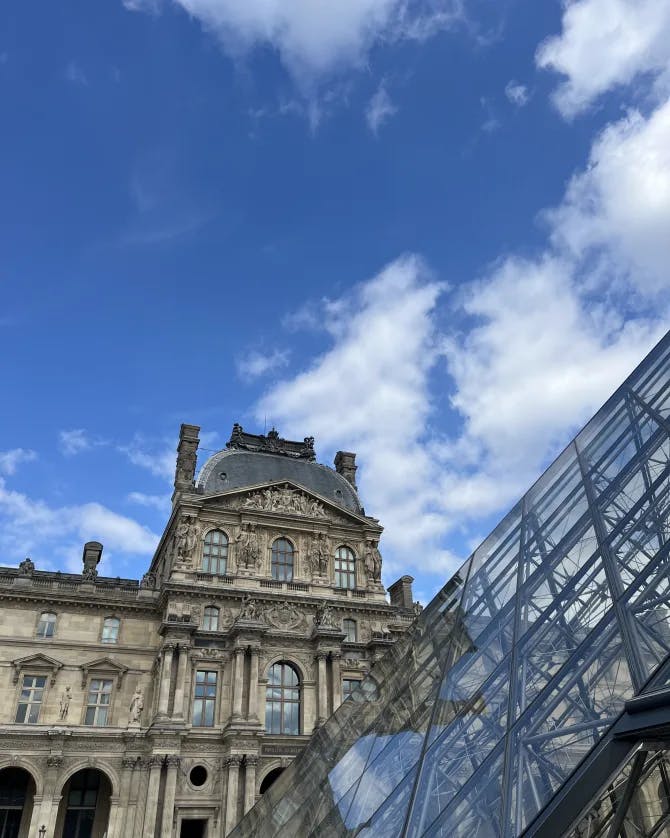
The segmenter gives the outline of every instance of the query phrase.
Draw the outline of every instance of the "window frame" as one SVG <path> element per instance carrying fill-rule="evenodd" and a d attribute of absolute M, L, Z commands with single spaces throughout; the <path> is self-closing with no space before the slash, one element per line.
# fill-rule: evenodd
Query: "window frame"
<path fill-rule="evenodd" d="M 121 619 L 114 615 L 109 615 L 103 618 L 102 628 L 100 638 L 100 642 L 106 645 L 118 645 L 121 623 Z M 107 627 L 107 623 L 115 620 L 116 631 L 112 639 L 106 638 L 105 634 Z"/>
<path fill-rule="evenodd" d="M 297 736 L 301 735 L 303 724 L 302 714 L 303 710 L 303 680 L 299 667 L 290 660 L 282 659 L 272 662 L 268 667 L 266 673 L 266 690 L 264 710 L 265 714 L 265 735 L 292 736 Z M 296 730 L 286 730 L 284 709 L 286 706 L 297 707 L 297 712 L 293 715 L 297 721 Z M 271 672 L 276 667 L 282 667 L 279 684 L 271 683 Z M 285 684 L 284 674 L 287 669 L 293 673 L 296 680 L 295 684 Z M 279 729 L 273 729 L 273 723 L 276 705 L 278 705 Z M 270 691 L 277 689 L 278 685 L 280 693 L 279 699 L 270 696 Z M 284 695 L 289 691 L 297 693 L 297 698 L 288 698 Z M 270 712 L 270 723 L 268 726 L 268 705 L 272 705 Z"/>
<path fill-rule="evenodd" d="M 14 715 L 14 724 L 29 725 L 39 724 L 39 719 L 42 707 L 44 703 L 49 682 L 49 677 L 42 673 L 28 672 L 22 673 L 21 680 L 21 684 L 19 687 Z M 22 701 L 22 694 L 27 688 L 32 692 L 36 690 L 41 690 L 41 695 L 39 701 L 32 700 L 28 701 Z M 43 679 L 44 683 L 40 687 L 32 686 L 28 688 L 25 682 L 27 678 L 36 679 Z M 37 706 L 37 714 L 33 722 L 25 717 L 30 715 L 30 710 L 33 706 Z M 23 720 L 19 720 L 19 711 L 22 705 L 27 708 Z"/>
<path fill-rule="evenodd" d="M 296 549 L 294 544 L 291 539 L 282 535 L 273 540 L 271 547 L 270 564 L 271 576 L 273 580 L 283 582 L 292 582 L 295 574 L 295 567 Z M 287 544 L 290 550 L 281 550 L 275 547 L 281 542 Z M 290 556 L 290 563 L 286 558 Z"/>
<path fill-rule="evenodd" d="M 219 576 L 225 576 L 228 572 L 228 560 L 229 556 L 230 540 L 227 533 L 222 528 L 214 527 L 206 532 L 203 537 L 200 567 L 201 572 Z M 207 539 L 215 534 L 218 534 L 223 537 L 224 541 L 216 543 Z"/>
<path fill-rule="evenodd" d="M 114 678 L 100 676 L 95 674 L 90 676 L 87 682 L 82 724 L 87 727 L 110 727 L 112 712 L 114 693 Z M 96 697 L 109 696 L 109 700 L 105 703 L 100 701 L 93 703 L 91 701 L 91 696 L 94 691 L 93 687 L 94 683 L 109 684 L 109 689 L 105 690 L 104 688 L 95 690 Z M 101 710 L 105 710 L 105 720 L 103 724 L 98 721 L 98 715 Z M 89 714 L 89 710 L 93 710 L 92 722 L 87 721 Z"/>
<path fill-rule="evenodd" d="M 360 678 L 352 678 L 347 676 L 342 678 L 341 695 L 342 703 L 352 697 L 353 693 L 361 689 L 362 679 Z M 349 689 L 348 691 L 345 691 L 345 684 L 354 684 L 358 685 L 353 689 Z"/>
<path fill-rule="evenodd" d="M 352 618 L 344 618 L 342 622 L 342 630 L 345 634 L 345 638 L 343 642 L 348 643 L 358 643 L 358 624 L 356 619 Z M 350 631 L 348 630 L 349 626 L 353 627 L 353 637 L 350 636 Z"/>
<path fill-rule="evenodd" d="M 57 612 L 49 611 L 44 611 L 39 614 L 35 631 L 35 637 L 42 640 L 51 639 L 56 636 L 56 632 L 58 620 L 58 616 Z M 49 617 L 53 617 L 53 620 L 44 620 L 45 626 L 53 626 L 51 633 L 43 632 L 45 633 L 40 633 L 40 628 L 43 622 L 43 618 L 45 615 Z"/>
<path fill-rule="evenodd" d="M 202 668 L 198 666 L 195 670 L 193 676 L 193 689 L 191 705 L 191 721 L 192 727 L 200 729 L 210 729 L 216 727 L 218 722 L 219 699 L 220 671 L 218 668 Z M 198 689 L 202 686 L 211 686 L 213 682 L 205 680 L 199 683 L 198 678 L 199 673 L 214 676 L 214 691 L 213 695 L 198 695 Z M 196 703 L 202 703 L 201 718 L 207 720 L 207 705 L 212 704 L 211 720 L 211 724 L 198 724 L 196 721 Z M 206 667 L 206 663 L 202 661 L 203 666 Z"/>
<path fill-rule="evenodd" d="M 218 606 L 212 605 L 207 605 L 203 610 L 203 617 L 201 627 L 202 630 L 207 631 L 220 631 L 220 610 Z M 211 625 L 213 615 L 215 618 L 215 626 Z"/>
<path fill-rule="evenodd" d="M 356 590 L 357 562 L 356 555 L 352 548 L 345 544 L 341 544 L 335 551 L 334 556 L 334 587 L 343 590 Z"/>

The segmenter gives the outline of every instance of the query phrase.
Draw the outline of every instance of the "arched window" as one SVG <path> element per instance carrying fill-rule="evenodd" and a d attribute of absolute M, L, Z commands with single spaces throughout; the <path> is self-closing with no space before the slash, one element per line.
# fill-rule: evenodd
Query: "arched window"
<path fill-rule="evenodd" d="M 300 683 L 298 674 L 291 664 L 284 662 L 279 662 L 272 665 L 269 670 L 266 692 L 266 707 L 265 718 L 266 732 L 273 734 L 296 735 L 300 734 Z"/>
<path fill-rule="evenodd" d="M 217 631 L 219 627 L 219 608 L 212 606 L 206 606 L 204 610 L 202 626 L 203 630 Z"/>
<path fill-rule="evenodd" d="M 102 643 L 117 643 L 120 624 L 120 619 L 115 617 L 106 617 L 103 624 L 102 639 Z"/>
<path fill-rule="evenodd" d="M 271 566 L 273 579 L 281 581 L 291 581 L 293 577 L 294 548 L 290 541 L 285 538 L 280 538 L 275 540 L 272 546 Z"/>
<path fill-rule="evenodd" d="M 356 620 L 352 619 L 343 619 L 343 631 L 346 635 L 345 642 L 357 642 L 357 625 Z"/>
<path fill-rule="evenodd" d="M 49 612 L 43 612 L 40 617 L 37 628 L 37 637 L 49 638 L 54 636 L 55 632 L 57 618 L 55 613 Z"/>
<path fill-rule="evenodd" d="M 349 547 L 341 546 L 336 550 L 335 557 L 335 588 L 354 589 L 356 581 L 355 564 L 355 557 L 353 552 Z"/>
<path fill-rule="evenodd" d="M 220 575 L 225 575 L 227 571 L 228 539 L 225 533 L 220 530 L 211 530 L 205 535 L 203 547 L 202 564 L 202 568 L 204 572 Z"/>

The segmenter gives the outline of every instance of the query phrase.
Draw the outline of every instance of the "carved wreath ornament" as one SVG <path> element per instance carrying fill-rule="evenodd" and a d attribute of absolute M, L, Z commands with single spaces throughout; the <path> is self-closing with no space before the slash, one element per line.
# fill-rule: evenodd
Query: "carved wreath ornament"
<path fill-rule="evenodd" d="M 250 495 L 245 499 L 243 506 L 249 509 L 274 512 L 284 512 L 320 518 L 326 518 L 326 512 L 323 504 L 300 491 L 286 487 L 280 488 L 274 487 L 261 490 Z"/>

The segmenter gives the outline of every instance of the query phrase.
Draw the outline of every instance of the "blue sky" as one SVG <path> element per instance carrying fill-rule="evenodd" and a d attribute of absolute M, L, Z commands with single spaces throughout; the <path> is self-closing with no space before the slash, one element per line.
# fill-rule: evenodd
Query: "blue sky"
<path fill-rule="evenodd" d="M 254 431 L 273 424 L 286 436 L 315 435 L 320 460 L 330 463 L 337 448 L 358 451 L 361 493 L 367 509 L 384 523 L 385 582 L 410 571 L 422 599 L 430 596 L 668 327 L 670 240 L 670 8 L 666 0 L 340 0 L 338 4 L 250 0 L 85 0 L 54 4 L 5 6 L 0 13 L 0 330 L 3 409 L 0 448 L 0 550 L 2 564 L 16 564 L 28 553 L 41 568 L 79 569 L 82 543 L 95 537 L 105 543 L 105 573 L 137 577 L 144 571 L 166 519 L 179 423 L 201 424 L 205 449 L 222 448 L 235 420 Z"/>

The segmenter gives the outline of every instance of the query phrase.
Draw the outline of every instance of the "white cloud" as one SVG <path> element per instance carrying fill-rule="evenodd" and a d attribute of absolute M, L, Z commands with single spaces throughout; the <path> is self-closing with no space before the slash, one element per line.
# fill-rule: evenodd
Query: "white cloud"
<path fill-rule="evenodd" d="M 370 100 L 366 112 L 366 119 L 368 126 L 373 134 L 377 137 L 380 127 L 397 113 L 397 108 L 393 103 L 389 95 L 384 82 L 382 81 Z"/>
<path fill-rule="evenodd" d="M 286 350 L 276 349 L 267 354 L 256 351 L 251 351 L 244 357 L 237 360 L 236 365 L 238 374 L 240 378 L 254 379 L 275 371 L 288 365 L 290 353 Z"/>
<path fill-rule="evenodd" d="M 562 206 L 548 215 L 552 226 L 555 244 L 580 259 L 591 253 L 605 253 L 604 273 L 608 284 L 617 273 L 625 273 L 639 292 L 650 294 L 667 291 L 670 280 L 668 269 L 670 262 L 670 98 L 646 118 L 635 111 L 605 129 L 593 144 L 588 167 L 571 179 Z"/>
<path fill-rule="evenodd" d="M 36 452 L 30 449 L 16 448 L 5 451 L 0 451 L 0 474 L 13 475 L 16 471 L 18 466 L 23 462 L 29 462 L 35 460 L 37 456 Z"/>
<path fill-rule="evenodd" d="M 505 87 L 504 92 L 509 101 L 514 105 L 518 107 L 523 107 L 529 102 L 529 96 L 528 87 L 513 80 L 510 80 Z"/>
<path fill-rule="evenodd" d="M 165 495 L 146 494 L 141 492 L 130 492 L 127 497 L 129 502 L 142 506 L 156 509 L 160 512 L 169 512 L 171 506 L 171 502 L 169 496 Z"/>
<path fill-rule="evenodd" d="M 565 4 L 561 34 L 546 40 L 537 51 L 536 60 L 539 67 L 553 70 L 566 77 L 555 92 L 554 101 L 563 115 L 569 118 L 584 110 L 601 95 L 618 86 L 628 84 L 643 74 L 667 72 L 670 61 L 670 4 L 665 0 L 577 0 Z"/>
<path fill-rule="evenodd" d="M 134 520 L 116 513 L 101 504 L 94 502 L 73 506 L 53 507 L 41 500 L 32 499 L 25 494 L 8 488 L 4 480 L 0 478 L 0 546 L 5 557 L 9 560 L 31 554 L 52 567 L 54 554 L 61 555 L 65 539 L 69 544 L 73 536 L 78 537 L 82 545 L 87 540 L 100 540 L 109 550 L 132 555 L 148 556 L 152 554 L 158 541 L 158 536 Z"/>
<path fill-rule="evenodd" d="M 216 36 L 228 53 L 236 58 L 258 46 L 269 46 L 276 50 L 283 64 L 303 90 L 310 90 L 315 82 L 342 69 L 363 66 L 370 48 L 376 43 L 404 39 L 423 40 L 463 20 L 463 0 L 340 0 L 334 4 L 302 0 L 174 0 L 190 15 Z M 124 5 L 132 11 L 156 9 L 156 0 L 125 0 Z"/>
<path fill-rule="evenodd" d="M 153 443 L 140 434 L 136 434 L 129 444 L 116 446 L 118 450 L 127 456 L 131 463 L 148 471 L 155 476 L 172 482 L 175 473 L 176 457 L 176 444 L 172 445 L 166 444 L 159 448 Z"/>
<path fill-rule="evenodd" d="M 82 86 L 87 86 L 89 82 L 87 77 L 82 68 L 72 59 L 67 65 L 65 71 L 65 77 L 67 81 L 75 85 Z"/>
<path fill-rule="evenodd" d="M 66 456 L 73 456 L 90 449 L 93 445 L 93 441 L 89 438 L 85 429 L 73 429 L 69 430 L 64 430 L 59 432 L 59 447 L 62 453 Z"/>

